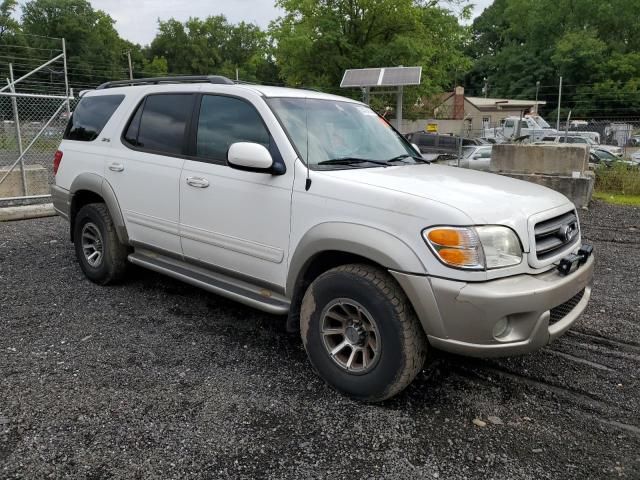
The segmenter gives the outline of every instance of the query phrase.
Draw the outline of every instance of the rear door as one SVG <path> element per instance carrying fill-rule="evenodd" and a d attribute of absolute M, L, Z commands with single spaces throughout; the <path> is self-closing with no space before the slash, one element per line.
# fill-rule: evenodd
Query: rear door
<path fill-rule="evenodd" d="M 105 176 L 114 190 L 122 211 L 130 239 L 139 244 L 174 253 L 182 254 L 178 229 L 179 221 L 179 180 L 184 161 L 187 127 L 192 115 L 195 93 L 152 93 L 141 99 L 125 127 L 117 146 L 105 163 Z"/>

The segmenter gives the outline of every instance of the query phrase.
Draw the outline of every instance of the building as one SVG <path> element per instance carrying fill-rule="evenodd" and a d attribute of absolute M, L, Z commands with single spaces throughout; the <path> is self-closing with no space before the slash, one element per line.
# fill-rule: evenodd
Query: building
<path fill-rule="evenodd" d="M 471 97 L 465 96 L 464 88 L 460 86 L 453 91 L 443 95 L 433 113 L 433 119 L 428 119 L 432 124 L 436 124 L 439 133 L 459 134 L 463 132 L 473 136 L 483 136 L 483 130 L 500 126 L 502 120 L 510 116 L 519 116 L 536 110 L 538 105 L 546 105 L 545 101 L 507 99 L 497 98 Z"/>

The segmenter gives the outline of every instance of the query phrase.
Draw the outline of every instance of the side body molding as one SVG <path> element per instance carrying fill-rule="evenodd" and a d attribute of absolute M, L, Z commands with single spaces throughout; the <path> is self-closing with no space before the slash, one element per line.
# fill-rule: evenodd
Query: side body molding
<path fill-rule="evenodd" d="M 286 287 L 287 296 L 292 296 L 300 276 L 309 264 L 317 254 L 328 251 L 337 251 L 359 255 L 377 263 L 388 269 L 421 275 L 426 274 L 426 269 L 416 254 L 404 241 L 389 233 L 374 227 L 344 222 L 327 222 L 312 227 L 302 238 L 295 248 L 290 261 Z"/>
<path fill-rule="evenodd" d="M 114 191 L 109 182 L 101 176 L 94 173 L 84 173 L 77 176 L 72 183 L 70 192 L 73 197 L 71 211 L 74 212 L 74 203 L 77 192 L 82 191 L 89 191 L 101 196 L 104 200 L 115 226 L 119 240 L 125 245 L 129 245 L 129 239 L 124 220 L 124 218 Z"/>

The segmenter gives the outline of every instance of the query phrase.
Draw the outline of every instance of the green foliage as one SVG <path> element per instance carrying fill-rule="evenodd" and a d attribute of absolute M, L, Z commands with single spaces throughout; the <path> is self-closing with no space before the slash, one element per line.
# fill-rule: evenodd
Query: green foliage
<path fill-rule="evenodd" d="M 640 169 L 637 167 L 631 167 L 621 163 L 617 163 L 609 168 L 600 168 L 596 170 L 596 178 L 595 189 L 601 193 L 625 195 L 640 196 Z"/>
<path fill-rule="evenodd" d="M 169 72 L 184 74 L 220 74 L 236 79 L 236 68 L 239 79 L 247 81 L 266 80 L 273 80 L 274 74 L 273 61 L 269 54 L 269 45 L 266 33 L 254 24 L 242 22 L 236 25 L 230 24 L 223 15 L 209 16 L 205 19 L 191 18 L 186 22 L 182 23 L 174 19 L 159 22 L 159 33 L 150 45 L 149 55 L 165 57 Z"/>
<path fill-rule="evenodd" d="M 74 66 L 70 70 L 70 78 L 73 83 L 88 85 L 93 85 L 109 79 L 122 77 L 124 43 L 114 28 L 114 20 L 101 10 L 94 10 L 87 0 L 32 0 L 24 5 L 22 11 L 22 31 L 29 36 L 29 46 L 43 49 L 52 48 L 52 39 L 43 37 L 66 38 L 67 61 Z M 100 73 L 93 72 L 96 64 L 100 65 Z M 55 45 L 55 49 L 61 49 L 60 45 Z"/>
<path fill-rule="evenodd" d="M 16 0 L 3 0 L 0 4 L 0 41 L 6 35 L 19 30 L 19 23 L 14 20 L 12 16 L 18 4 Z"/>
<path fill-rule="evenodd" d="M 282 77 L 287 84 L 314 86 L 326 89 L 337 89 L 344 71 L 349 68 L 359 68 L 403 65 L 407 66 L 422 65 L 424 70 L 423 83 L 419 92 L 432 92 L 451 87 L 457 72 L 461 74 L 471 65 L 462 52 L 467 32 L 449 11 L 437 6 L 437 1 L 429 2 L 409 0 L 277 0 L 276 5 L 284 10 L 285 15 L 271 24 L 270 32 L 276 44 L 275 54 Z"/>
<path fill-rule="evenodd" d="M 540 99 L 556 104 L 558 77 L 563 76 L 565 104 L 573 110 L 573 116 L 639 115 L 640 111 L 638 83 L 640 79 L 640 17 L 632 12 L 640 11 L 640 0 L 535 0 L 497 0 L 473 22 L 473 42 L 469 43 L 468 53 L 476 60 L 465 81 L 474 93 L 479 94 L 483 77 L 489 78 L 490 96 L 523 98 L 535 96 L 536 80 L 541 82 Z"/>

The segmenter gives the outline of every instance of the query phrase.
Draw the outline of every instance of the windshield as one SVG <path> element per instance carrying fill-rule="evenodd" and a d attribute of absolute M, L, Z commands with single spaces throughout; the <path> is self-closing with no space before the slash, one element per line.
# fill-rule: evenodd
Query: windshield
<path fill-rule="evenodd" d="M 339 166 L 330 161 L 353 160 L 359 161 L 348 163 L 348 168 L 380 166 L 393 159 L 414 163 L 411 158 L 419 155 L 404 138 L 393 130 L 389 124 L 368 107 L 360 104 L 343 101 L 296 98 L 272 98 L 267 101 L 284 127 L 303 161 L 308 163 L 311 168 L 335 168 Z M 345 168 L 346 164 L 342 163 L 339 168 Z"/>
<path fill-rule="evenodd" d="M 462 156 L 463 158 L 467 158 L 471 156 L 476 150 L 476 147 L 463 147 L 462 150 Z"/>
<path fill-rule="evenodd" d="M 531 115 L 529 118 L 531 119 L 541 127 L 544 129 L 548 129 L 552 127 L 540 116 L 538 115 Z"/>

